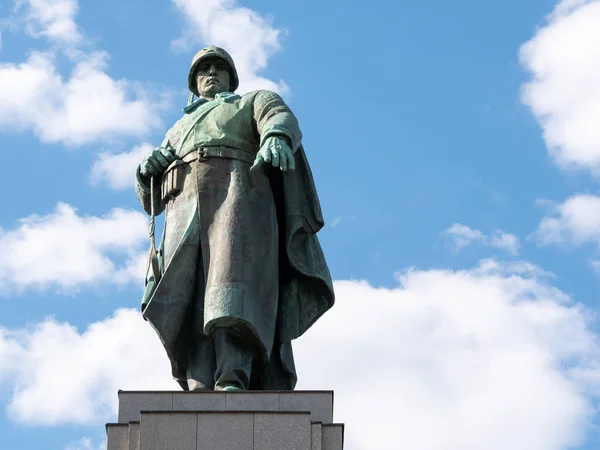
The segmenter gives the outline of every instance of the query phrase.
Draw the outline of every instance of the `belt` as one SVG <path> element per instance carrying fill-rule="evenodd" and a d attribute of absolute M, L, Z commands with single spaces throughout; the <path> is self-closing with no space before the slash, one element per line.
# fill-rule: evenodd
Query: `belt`
<path fill-rule="evenodd" d="M 205 161 L 209 158 L 214 157 L 240 160 L 253 165 L 255 158 L 250 152 L 240 149 L 223 146 L 215 146 L 211 147 L 197 147 L 180 159 L 184 162 L 201 161 Z"/>

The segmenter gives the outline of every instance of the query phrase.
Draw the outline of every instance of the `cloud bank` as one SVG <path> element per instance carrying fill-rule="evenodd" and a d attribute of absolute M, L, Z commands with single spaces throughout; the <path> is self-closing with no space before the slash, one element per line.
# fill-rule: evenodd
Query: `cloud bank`
<path fill-rule="evenodd" d="M 200 46 L 215 45 L 225 48 L 232 56 L 240 76 L 240 87 L 237 92 L 244 93 L 259 89 L 266 89 L 278 92 L 284 95 L 289 92 L 288 86 L 282 81 L 275 82 L 258 74 L 267 67 L 269 58 L 281 49 L 281 39 L 286 31 L 274 27 L 272 18 L 263 16 L 251 9 L 239 6 L 235 0 L 171 0 L 180 12 L 184 24 L 182 36 L 172 43 L 175 48 L 198 51 Z"/>
<path fill-rule="evenodd" d="M 537 239 L 539 244 L 544 245 L 578 246 L 588 243 L 594 243 L 600 246 L 600 197 L 587 194 L 578 194 L 570 197 L 561 204 L 553 206 L 549 215 L 542 219 L 534 235 Z"/>
<path fill-rule="evenodd" d="M 60 202 L 54 212 L 44 216 L 34 215 L 21 219 L 17 227 L 7 230 L 0 229 L 0 253 L 4 256 L 0 260 L 0 288 L 5 289 L 34 287 L 41 288 L 53 286 L 65 289 L 73 289 L 83 285 L 88 285 L 102 281 L 117 284 L 143 280 L 144 256 L 143 248 L 147 240 L 147 217 L 141 212 L 116 208 L 101 217 L 79 215 L 74 207 Z"/>
<path fill-rule="evenodd" d="M 91 171 L 91 184 L 104 186 L 114 190 L 119 190 L 132 189 L 135 184 L 135 175 L 137 167 L 145 156 L 156 147 L 148 143 L 143 143 L 126 152 L 116 153 L 101 153 L 98 157 L 97 161 L 93 164 Z"/>
<path fill-rule="evenodd" d="M 0 104 L 0 129 L 11 130 L 31 131 L 44 143 L 61 143 L 71 146 L 79 146 L 93 142 L 111 142 L 120 137 L 133 137 L 147 134 L 161 123 L 157 113 L 163 107 L 151 95 L 137 84 L 124 80 L 114 80 L 107 73 L 107 54 L 99 52 L 84 55 L 77 61 L 69 78 L 65 79 L 58 73 L 53 53 L 33 52 L 24 63 L 0 63 L 0 96 L 3 100 Z"/>
<path fill-rule="evenodd" d="M 296 344 L 300 389 L 336 389 L 336 420 L 346 422 L 347 444 L 350 450 L 376 449 L 459 450 L 525 448 L 529 450 L 565 450 L 579 443 L 594 414 L 591 396 L 597 393 L 600 355 L 597 336 L 590 329 L 588 311 L 548 284 L 544 271 L 527 263 L 504 264 L 488 259 L 470 270 L 460 271 L 443 270 L 409 271 L 399 275 L 400 285 L 394 289 L 378 289 L 365 282 L 341 281 L 336 283 L 337 306 Z"/>
<path fill-rule="evenodd" d="M 82 35 L 76 22 L 75 17 L 79 7 L 77 0 L 16 0 L 16 10 L 23 12 L 27 33 L 35 38 L 44 37 L 50 41 L 59 44 L 74 45 L 79 43 L 82 39 Z"/>
<path fill-rule="evenodd" d="M 114 79 L 108 73 L 109 54 L 102 51 L 82 51 L 83 36 L 75 20 L 75 16 L 79 7 L 77 0 L 17 0 L 12 27 L 22 29 L 34 38 L 45 38 L 51 46 L 46 50 L 32 50 L 24 61 L 14 62 L 5 61 L 0 63 L 0 130 L 8 132 L 31 132 L 45 143 L 58 143 L 73 147 L 98 142 L 110 143 L 123 138 L 144 136 L 162 125 L 158 115 L 166 105 L 166 93 L 151 89 L 141 83 L 125 79 Z M 66 56 L 70 72 L 67 77 L 60 73 L 56 59 L 60 56 Z"/>
<path fill-rule="evenodd" d="M 0 376 L 12 382 L 13 390 L 12 400 L 8 407 L 8 414 L 16 421 L 39 425 L 54 425 L 62 423 L 93 424 L 114 419 L 118 389 L 177 389 L 178 385 L 170 379 L 170 367 L 156 335 L 136 310 L 117 310 L 113 316 L 103 321 L 94 323 L 81 333 L 74 326 L 49 319 L 30 328 L 19 330 L 0 330 Z"/>
<path fill-rule="evenodd" d="M 516 236 L 498 229 L 489 236 L 480 231 L 459 223 L 455 223 L 441 234 L 451 239 L 456 252 L 458 252 L 464 248 L 472 244 L 477 244 L 504 250 L 513 255 L 518 255 L 520 246 L 520 241 Z"/>
<path fill-rule="evenodd" d="M 587 170 L 600 176 L 600 128 L 597 124 L 600 113 L 600 48 L 597 44 L 600 40 L 600 0 L 564 0 L 559 2 L 554 11 L 532 39 L 520 48 L 520 61 L 530 75 L 530 79 L 522 88 L 522 102 L 531 109 L 543 130 L 543 136 L 551 157 L 561 168 L 569 170 Z"/>
<path fill-rule="evenodd" d="M 591 330 L 591 312 L 551 285 L 542 269 L 525 262 L 506 264 L 486 259 L 470 270 L 411 270 L 398 275 L 399 286 L 392 289 L 376 288 L 363 281 L 336 281 L 337 305 L 294 344 L 301 389 L 334 389 L 336 394 L 336 421 L 346 422 L 346 447 L 350 450 L 366 449 L 467 450 L 521 448 L 532 450 L 565 450 L 581 442 L 594 416 L 593 402 L 600 386 L 598 336 Z M 119 310 L 111 317 L 80 331 L 68 324 L 49 319 L 30 328 L 0 331 L 0 379 L 14 390 L 8 409 L 11 419 L 28 423 L 104 423 L 116 415 L 116 389 L 176 389 L 170 377 L 166 355 L 153 331 L 134 310 Z M 73 361 L 78 361 L 71 372 L 63 369 Z"/>

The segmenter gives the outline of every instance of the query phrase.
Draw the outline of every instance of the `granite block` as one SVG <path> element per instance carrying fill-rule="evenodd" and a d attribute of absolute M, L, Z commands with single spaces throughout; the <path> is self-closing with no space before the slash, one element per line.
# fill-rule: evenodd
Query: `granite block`
<path fill-rule="evenodd" d="M 278 402 L 279 393 L 273 392 L 266 392 L 256 391 L 254 392 L 228 392 L 226 395 L 226 402 L 225 409 L 228 411 L 279 411 L 279 400 Z"/>
<path fill-rule="evenodd" d="M 139 446 L 140 430 L 139 422 L 130 422 L 129 426 L 128 439 L 129 447 L 128 445 L 128 450 L 139 450 Z"/>
<path fill-rule="evenodd" d="M 118 423 L 127 423 L 140 420 L 140 411 L 150 411 L 155 410 L 164 411 L 168 411 L 172 410 L 173 400 L 173 392 L 157 392 L 147 391 L 143 392 L 123 391 L 119 391 L 119 402 Z"/>
<path fill-rule="evenodd" d="M 273 413 L 256 413 L 254 416 L 254 450 L 311 450 L 311 426 L 309 413 L 284 413 L 277 412 Z"/>
<path fill-rule="evenodd" d="M 312 391 L 308 392 L 296 391 L 282 392 L 279 395 L 279 411 L 311 411 L 311 418 L 312 422 L 333 423 L 333 391 Z"/>
<path fill-rule="evenodd" d="M 322 426 L 322 450 L 343 450 L 343 438 L 344 428 L 343 424 L 330 424 Z"/>
<path fill-rule="evenodd" d="M 253 450 L 253 442 L 254 418 L 252 413 L 197 413 L 197 450 Z"/>
<path fill-rule="evenodd" d="M 343 424 L 333 424 L 333 391 L 255 391 L 233 392 L 131 391 L 119 391 L 119 424 L 107 424 L 108 450 L 343 450 Z"/>
<path fill-rule="evenodd" d="M 107 424 L 106 428 L 107 434 L 107 450 L 129 450 L 128 445 L 128 424 Z"/>
<path fill-rule="evenodd" d="M 140 425 L 140 449 L 145 450 L 197 450 L 197 413 L 165 412 L 150 412 L 142 411 Z"/>
<path fill-rule="evenodd" d="M 226 408 L 226 393 L 209 391 L 210 392 L 177 392 L 173 393 L 173 398 L 172 411 L 224 411 Z"/>
<path fill-rule="evenodd" d="M 311 450 L 322 450 L 322 424 L 319 422 L 311 424 Z"/>

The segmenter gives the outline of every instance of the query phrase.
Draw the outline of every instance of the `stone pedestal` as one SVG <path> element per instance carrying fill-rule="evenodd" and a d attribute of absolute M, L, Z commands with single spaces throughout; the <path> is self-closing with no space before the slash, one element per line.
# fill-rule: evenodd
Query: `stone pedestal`
<path fill-rule="evenodd" d="M 208 392 L 119 391 L 118 423 L 107 424 L 108 450 L 343 450 L 344 425 L 333 423 L 333 391 L 282 391 Z"/>

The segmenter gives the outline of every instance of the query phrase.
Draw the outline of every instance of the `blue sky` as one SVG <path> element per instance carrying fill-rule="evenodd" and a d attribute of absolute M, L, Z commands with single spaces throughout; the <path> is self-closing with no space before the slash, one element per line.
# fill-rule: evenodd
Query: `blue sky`
<path fill-rule="evenodd" d="M 133 192 L 134 169 L 145 153 L 158 144 L 187 101 L 186 74 L 193 54 L 208 43 L 223 46 L 233 55 L 240 72 L 240 93 L 263 88 L 280 92 L 298 117 L 327 223 L 319 236 L 336 283 L 337 305 L 295 344 L 300 389 L 335 389 L 337 421 L 345 422 L 347 449 L 490 450 L 590 450 L 598 447 L 598 393 L 600 389 L 600 330 L 597 319 L 600 266 L 600 126 L 600 0 L 372 2 L 179 0 L 79 2 L 75 0 L 4 0 L 0 5 L 0 132 L 3 150 L 3 205 L 0 219 L 0 431 L 4 450 L 95 450 L 104 446 L 104 422 L 115 421 L 116 389 L 175 389 L 159 340 L 138 315 L 148 225 Z"/>

